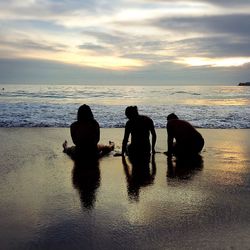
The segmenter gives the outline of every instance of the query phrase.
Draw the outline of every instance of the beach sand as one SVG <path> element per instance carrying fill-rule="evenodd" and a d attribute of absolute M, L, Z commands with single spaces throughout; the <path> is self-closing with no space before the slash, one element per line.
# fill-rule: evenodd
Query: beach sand
<path fill-rule="evenodd" d="M 121 158 L 111 155 L 100 160 L 99 167 L 91 173 L 84 171 L 80 172 L 75 171 L 74 162 L 62 152 L 62 144 L 65 139 L 72 145 L 68 128 L 0 128 L 1 143 L 0 160 L 1 181 L 0 186 L 1 195 L 0 202 L 0 249 L 249 249 L 250 239 L 250 130 L 199 129 L 205 140 L 205 147 L 201 154 L 203 161 L 191 162 L 167 162 L 167 158 L 162 152 L 166 151 L 166 130 L 157 129 L 157 143 L 156 150 L 160 152 L 155 155 L 155 167 L 146 175 L 138 177 L 124 167 Z M 101 129 L 101 142 L 106 143 L 110 140 L 114 141 L 118 151 L 122 141 L 123 129 Z"/>

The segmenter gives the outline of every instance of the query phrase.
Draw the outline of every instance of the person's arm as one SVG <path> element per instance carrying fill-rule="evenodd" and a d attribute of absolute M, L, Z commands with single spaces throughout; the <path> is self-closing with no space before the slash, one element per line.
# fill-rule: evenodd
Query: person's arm
<path fill-rule="evenodd" d="M 152 139 L 152 153 L 154 154 L 155 153 L 155 149 L 156 139 L 157 138 L 154 126 L 153 122 L 152 125 L 151 131 Z"/>
<path fill-rule="evenodd" d="M 70 132 L 72 140 L 75 145 L 77 145 L 77 135 L 75 125 L 75 123 L 72 123 L 70 127 Z"/>
<path fill-rule="evenodd" d="M 173 141 L 174 139 L 173 135 L 171 131 L 171 127 L 168 122 L 167 127 L 167 141 L 168 149 L 167 154 L 168 156 L 172 156 L 173 150 Z"/>
<path fill-rule="evenodd" d="M 127 144 L 130 133 L 130 130 L 128 124 L 126 124 L 125 129 L 124 136 L 122 144 L 122 155 L 124 155 L 126 151 Z"/>
<path fill-rule="evenodd" d="M 96 133 L 95 142 L 97 145 L 100 139 L 100 127 L 98 122 L 96 120 L 95 123 L 96 121 L 95 127 L 96 125 Z"/>

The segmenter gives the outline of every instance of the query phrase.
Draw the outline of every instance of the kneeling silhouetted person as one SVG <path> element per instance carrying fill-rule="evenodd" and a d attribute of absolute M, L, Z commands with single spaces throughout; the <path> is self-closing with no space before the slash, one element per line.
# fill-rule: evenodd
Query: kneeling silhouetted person
<path fill-rule="evenodd" d="M 168 119 L 167 126 L 168 140 L 167 142 L 168 146 L 168 150 L 167 155 L 170 156 L 174 155 L 179 156 L 186 156 L 191 157 L 198 154 L 202 149 L 204 145 L 204 140 L 200 133 L 189 123 L 187 121 L 181 120 L 173 113 L 169 115 L 168 114 L 167 121 Z M 174 142 L 175 139 L 175 144 Z"/>
<path fill-rule="evenodd" d="M 154 126 L 152 119 L 148 117 L 143 115 L 139 115 L 138 110 L 136 106 L 128 106 L 125 111 L 125 115 L 127 116 L 128 120 L 126 124 L 122 147 L 122 155 L 124 155 L 127 151 L 129 156 L 130 160 L 135 161 L 141 159 L 145 157 L 149 160 L 151 148 L 150 139 L 149 137 L 151 132 L 152 138 L 152 153 L 155 153 L 156 134 Z M 128 140 L 131 133 L 131 144 L 127 146 Z"/>

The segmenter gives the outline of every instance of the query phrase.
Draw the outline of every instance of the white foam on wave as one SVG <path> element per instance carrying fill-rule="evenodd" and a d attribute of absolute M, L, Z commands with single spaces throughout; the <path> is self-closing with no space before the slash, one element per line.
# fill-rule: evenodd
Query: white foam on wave
<path fill-rule="evenodd" d="M 159 86 L 153 87 L 131 86 L 65 86 L 61 85 L 51 86 L 5 86 L 5 90 L 0 99 L 0 127 L 68 127 L 76 118 L 76 113 L 79 106 L 84 103 L 89 104 L 93 111 L 95 117 L 103 128 L 124 127 L 127 120 L 124 113 L 126 106 L 131 105 L 137 105 L 140 113 L 150 116 L 154 121 L 156 128 L 165 128 L 167 115 L 173 112 L 177 114 L 179 118 L 191 122 L 194 126 L 202 128 L 250 128 L 250 90 L 234 87 L 217 86 L 209 87 L 191 86 L 187 87 Z"/>

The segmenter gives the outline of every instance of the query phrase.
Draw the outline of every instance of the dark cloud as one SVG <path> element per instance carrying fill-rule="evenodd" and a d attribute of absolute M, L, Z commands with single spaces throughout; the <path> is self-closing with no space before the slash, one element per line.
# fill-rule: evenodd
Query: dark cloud
<path fill-rule="evenodd" d="M 99 45 L 88 43 L 84 43 L 86 44 L 83 44 L 77 47 L 81 48 L 79 49 L 94 50 L 105 50 L 105 47 Z"/>
<path fill-rule="evenodd" d="M 250 4 L 249 0 L 184 0 L 179 2 L 188 2 L 205 3 L 210 3 L 216 5 L 228 7 L 237 6 L 249 6 Z M 155 3 L 153 2 L 170 3 L 168 2 L 173 3 L 173 1 L 171 0 L 148 0 L 146 1 Z"/>
<path fill-rule="evenodd" d="M 79 49 L 92 51 L 97 52 L 105 53 L 109 53 L 112 51 L 107 47 L 103 46 L 90 43 L 85 43 L 83 44 L 78 46 Z"/>
<path fill-rule="evenodd" d="M 160 60 L 164 60 L 162 59 L 166 60 L 171 58 L 168 57 L 159 55 L 156 55 L 152 53 L 151 54 L 149 53 L 127 53 L 129 54 L 125 54 L 121 57 L 135 59 L 139 59 L 147 62 L 151 62 L 153 63 L 158 60 L 158 61 Z"/>
<path fill-rule="evenodd" d="M 85 84 L 91 83 L 95 83 L 105 78 L 109 79 L 110 72 L 106 70 L 89 67 L 82 67 L 74 65 L 56 62 L 55 61 L 43 60 L 19 59 L 0 59 L 0 73 L 1 77 L 0 82 L 3 83 L 32 83 L 36 84 L 49 83 L 82 83 L 84 78 Z"/>
<path fill-rule="evenodd" d="M 227 36 L 223 36 L 219 37 L 211 37 L 201 38 L 185 39 L 174 43 L 173 45 L 179 47 L 178 52 L 178 56 L 193 56 L 216 57 L 250 57 L 250 48 L 248 39 L 233 39 Z"/>
<path fill-rule="evenodd" d="M 60 44 L 55 44 L 49 45 L 45 43 L 47 42 L 41 43 L 36 42 L 29 40 L 22 40 L 18 42 L 19 43 L 15 45 L 18 46 L 22 48 L 29 49 L 41 50 L 50 51 L 64 51 L 67 47 L 67 46 Z"/>
<path fill-rule="evenodd" d="M 85 10 L 89 12 L 95 13 L 106 12 L 112 11 L 113 7 L 114 9 L 117 3 L 118 5 L 120 1 L 116 1 L 111 3 L 109 0 L 59 0 L 61 1 L 55 0 L 49 0 L 43 1 L 45 0 L 40 0 L 36 2 L 37 7 L 46 5 L 46 7 L 50 12 L 55 13 L 59 13 L 59 14 L 72 12 L 73 11 Z"/>
<path fill-rule="evenodd" d="M 250 79 L 250 64 L 241 67 L 227 68 L 191 67 L 187 67 L 182 65 L 167 62 L 150 65 L 144 68 L 134 68 L 133 71 L 116 71 L 85 67 L 79 67 L 72 65 L 64 64 L 51 61 L 39 60 L 28 60 L 0 59 L 0 74 L 1 76 L 0 83 L 23 83 L 42 84 L 42 83 L 83 84 L 139 84 L 143 85 L 148 84 L 200 84 L 235 84 L 235 83 L 247 81 L 246 79 Z"/>
<path fill-rule="evenodd" d="M 166 50 L 165 49 L 165 47 L 167 42 L 165 41 L 153 41 L 155 40 L 149 41 L 145 41 L 141 38 L 135 38 L 128 40 L 124 41 L 123 42 L 117 46 L 120 48 L 120 52 L 124 55 L 122 56 L 125 57 L 129 55 L 129 58 L 146 59 L 147 59 L 154 60 L 152 59 L 158 60 L 161 56 L 156 54 L 158 53 L 157 52 Z"/>
<path fill-rule="evenodd" d="M 58 19 L 71 16 L 73 17 L 77 15 L 86 15 L 86 13 L 93 15 L 108 14 L 112 14 L 119 5 L 120 0 L 116 0 L 114 3 L 107 0 L 59 0 L 44 0 L 28 1 L 24 1 L 20 4 L 15 0 L 10 0 L 6 1 L 0 1 L 0 9 L 2 13 L 7 13 L 12 19 L 16 20 L 20 20 L 24 19 L 30 21 L 47 19 L 53 22 Z"/>
<path fill-rule="evenodd" d="M 118 45 L 125 57 L 134 58 L 138 58 L 140 57 L 150 63 L 157 51 L 165 51 L 165 54 L 174 54 L 178 57 L 190 57 L 194 56 L 215 57 L 250 57 L 250 45 L 249 47 L 250 31 L 249 27 L 250 19 L 250 15 L 237 14 L 225 15 L 221 14 L 221 15 L 206 16 L 174 17 L 168 17 L 151 20 L 145 23 L 164 29 L 172 31 L 179 36 L 180 34 L 187 35 L 195 33 L 199 33 L 203 36 L 195 38 L 172 42 L 168 41 L 168 37 L 164 38 L 167 40 L 157 40 L 153 41 L 147 40 L 143 40 L 143 38 L 134 36 L 120 39 Z M 132 25 L 129 20 L 125 24 Z M 155 55 L 156 62 L 160 58 Z M 171 37 L 172 41 L 175 37 Z"/>
<path fill-rule="evenodd" d="M 112 51 L 116 51 L 121 53 L 122 54 L 126 53 L 126 51 L 130 50 L 134 50 L 136 46 L 135 42 L 136 38 L 132 36 L 128 36 L 128 35 L 121 32 L 110 32 L 94 31 L 86 30 L 81 33 L 88 36 L 89 36 L 95 39 L 100 45 L 91 44 L 89 43 L 81 45 L 80 46 L 79 48 L 82 49 L 95 50 L 101 52 L 101 51 L 111 53 Z"/>
<path fill-rule="evenodd" d="M 177 32 L 197 32 L 205 34 L 230 34 L 250 37 L 250 31 L 249 27 L 250 19 L 250 15 L 219 15 L 215 16 L 210 16 L 190 17 L 168 18 L 162 18 L 153 22 L 152 24 L 165 29 L 170 29 Z"/>
<path fill-rule="evenodd" d="M 204 2 L 211 3 L 217 5 L 221 5 L 226 7 L 233 6 L 240 6 L 245 5 L 243 6 L 248 6 L 250 5 L 249 0 L 192 0 L 192 2 Z"/>
<path fill-rule="evenodd" d="M 114 34 L 110 34 L 103 32 L 87 31 L 83 34 L 94 37 L 97 41 L 103 44 L 110 46 L 109 49 L 113 48 L 113 50 L 119 51 L 122 57 L 138 59 L 153 59 L 153 57 L 157 59 L 157 56 L 153 56 L 152 52 L 156 51 L 163 50 L 166 45 L 166 41 L 156 40 L 146 40 L 143 37 L 134 35 L 129 36 L 121 32 L 115 32 Z M 89 49 L 95 49 L 95 45 L 91 46 L 90 44 Z M 89 47 L 84 44 L 85 45 L 80 47 L 86 49 Z M 101 48 L 96 47 L 97 51 Z M 104 48 L 107 46 L 103 46 Z"/>
<path fill-rule="evenodd" d="M 166 41 L 157 40 L 145 41 L 143 41 L 141 40 L 136 42 L 136 46 L 140 46 L 143 50 L 152 50 L 150 49 L 158 50 L 162 50 L 165 45 L 166 45 Z"/>
<path fill-rule="evenodd" d="M 113 34 L 105 32 L 96 31 L 92 31 L 86 30 L 88 31 L 81 32 L 85 35 L 87 35 L 95 38 L 102 43 L 109 44 L 118 44 L 124 42 L 125 38 L 127 41 L 128 37 L 123 33 L 115 32 L 115 34 Z"/>
<path fill-rule="evenodd" d="M 79 0 L 59 0 L 61 1 L 53 0 L 48 0 L 46 1 L 45 1 L 50 8 L 56 12 L 64 12 L 82 8 L 93 9 L 96 4 L 99 1 L 93 0 L 90 1 L 88 0 L 83 1 Z M 36 2 L 38 3 L 41 4 L 44 4 L 44 0 L 40 0 Z"/>
<path fill-rule="evenodd" d="M 27 39 L 23 39 L 16 41 L 11 41 L 4 38 L 0 40 L 0 45 L 4 45 L 10 47 L 26 50 L 39 50 L 48 51 L 52 51 L 56 52 L 63 51 L 68 47 L 62 44 L 48 44 L 45 41 L 40 43 L 38 42 Z"/>

